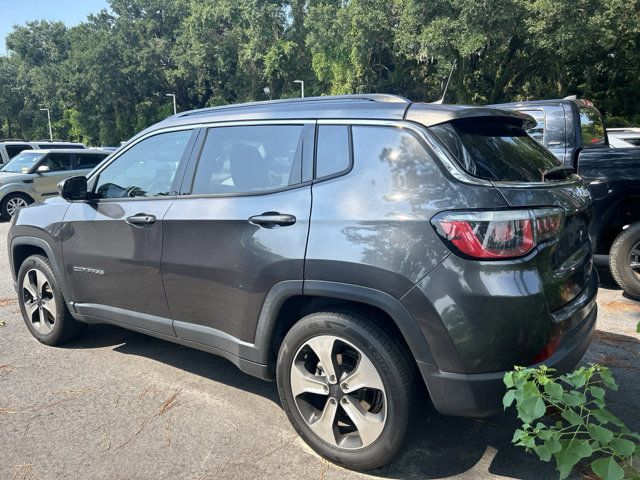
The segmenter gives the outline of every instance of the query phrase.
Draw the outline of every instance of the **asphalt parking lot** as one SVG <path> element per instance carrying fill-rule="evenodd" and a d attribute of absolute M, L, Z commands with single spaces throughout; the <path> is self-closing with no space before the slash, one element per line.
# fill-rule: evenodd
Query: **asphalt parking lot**
<path fill-rule="evenodd" d="M 437 415 L 425 400 L 416 413 L 415 428 L 403 452 L 387 468 L 365 475 L 341 469 L 316 456 L 295 434 L 279 405 L 275 384 L 263 382 L 242 373 L 224 359 L 111 326 L 91 326 L 86 337 L 64 348 L 45 347 L 32 338 L 23 324 L 7 265 L 5 236 L 9 225 L 0 223 L 0 322 L 5 322 L 0 328 L 0 479 L 121 478 L 133 479 L 304 478 L 333 479 L 366 478 L 423 479 L 446 478 L 510 478 L 529 479 L 556 478 L 553 468 L 509 444 L 517 422 L 510 412 L 479 421 Z M 610 408 L 635 431 L 640 431 L 640 381 L 640 337 L 634 330 L 640 316 L 640 303 L 625 298 L 602 268 L 602 282 L 599 298 L 600 315 L 597 336 L 582 362 L 598 362 L 611 367 L 621 388 L 608 394 Z"/>

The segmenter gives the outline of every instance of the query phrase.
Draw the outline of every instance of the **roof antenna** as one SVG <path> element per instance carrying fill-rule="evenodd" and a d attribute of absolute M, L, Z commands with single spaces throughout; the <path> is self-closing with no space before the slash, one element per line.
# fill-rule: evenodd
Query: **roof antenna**
<path fill-rule="evenodd" d="M 455 59 L 453 64 L 449 75 L 445 86 L 441 97 L 439 100 L 430 103 L 433 104 L 443 104 L 445 99 L 446 94 L 449 86 L 452 75 L 456 67 L 457 63 L 457 59 Z"/>

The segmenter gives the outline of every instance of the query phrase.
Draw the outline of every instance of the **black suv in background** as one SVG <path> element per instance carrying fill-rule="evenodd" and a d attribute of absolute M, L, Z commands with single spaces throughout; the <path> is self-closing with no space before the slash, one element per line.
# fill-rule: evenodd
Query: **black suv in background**
<path fill-rule="evenodd" d="M 81 334 L 86 323 L 111 323 L 223 356 L 251 375 L 276 380 L 282 404 L 296 431 L 321 455 L 352 469 L 371 469 L 387 463 L 400 447 L 412 417 L 412 403 L 422 383 L 440 413 L 482 417 L 500 410 L 503 372 L 516 366 L 544 363 L 562 370 L 573 368 L 587 349 L 595 328 L 597 282 L 588 234 L 592 198 L 585 184 L 524 132 L 534 121 L 530 116 L 495 109 L 421 104 L 390 95 L 358 95 L 236 105 L 180 113 L 144 131 L 87 176 L 68 179 L 61 186 L 61 197 L 19 210 L 11 225 L 8 250 L 25 323 L 37 340 L 54 346 Z"/>
<path fill-rule="evenodd" d="M 549 149 L 566 167 L 575 170 L 587 183 L 594 198 L 594 211 L 591 234 L 596 253 L 608 255 L 612 276 L 626 293 L 640 300 L 640 148 L 611 148 L 601 114 L 589 100 L 568 97 L 563 99 L 541 100 L 495 105 L 499 108 L 513 110 L 531 115 L 537 124 L 527 131 L 535 140 Z"/>

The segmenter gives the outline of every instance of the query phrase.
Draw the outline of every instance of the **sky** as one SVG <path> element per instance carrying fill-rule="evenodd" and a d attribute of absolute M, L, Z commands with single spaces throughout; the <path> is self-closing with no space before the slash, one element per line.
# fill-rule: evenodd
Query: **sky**
<path fill-rule="evenodd" d="M 6 53 L 5 41 L 7 34 L 11 32 L 13 25 L 22 24 L 28 21 L 45 19 L 62 21 L 68 26 L 74 26 L 85 20 L 89 14 L 98 12 L 108 6 L 107 0 L 0 0 L 0 56 Z"/>

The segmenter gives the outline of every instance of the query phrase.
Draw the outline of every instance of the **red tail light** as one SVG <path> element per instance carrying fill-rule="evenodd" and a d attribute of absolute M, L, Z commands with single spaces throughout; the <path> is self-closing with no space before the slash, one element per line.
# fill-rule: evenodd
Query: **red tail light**
<path fill-rule="evenodd" d="M 437 215 L 432 221 L 438 233 L 457 251 L 468 257 L 486 259 L 504 259 L 524 256 L 539 244 L 552 239 L 557 236 L 562 226 L 564 218 L 564 213 L 562 209 L 550 209 L 524 210 L 486 211 L 478 212 L 447 212 Z"/>

